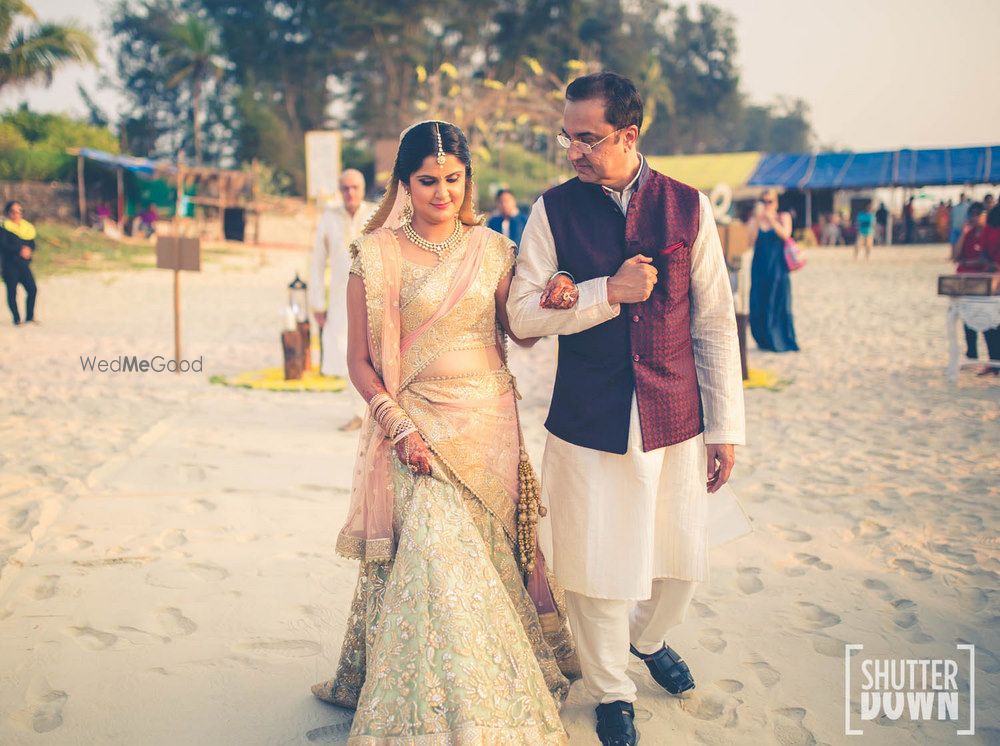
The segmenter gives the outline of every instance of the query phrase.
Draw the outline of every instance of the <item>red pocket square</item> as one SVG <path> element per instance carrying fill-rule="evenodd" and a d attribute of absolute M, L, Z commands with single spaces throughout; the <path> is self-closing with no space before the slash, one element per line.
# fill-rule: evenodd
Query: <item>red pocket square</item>
<path fill-rule="evenodd" d="M 660 250 L 660 255 L 669 255 L 681 248 L 685 246 L 685 242 L 681 241 L 670 246 Z"/>

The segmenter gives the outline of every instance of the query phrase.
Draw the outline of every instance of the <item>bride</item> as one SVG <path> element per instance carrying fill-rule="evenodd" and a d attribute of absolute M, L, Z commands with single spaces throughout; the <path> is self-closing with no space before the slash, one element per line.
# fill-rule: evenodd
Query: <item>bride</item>
<path fill-rule="evenodd" d="M 349 744 L 557 744 L 566 742 L 558 711 L 579 668 L 565 619 L 561 592 L 551 584 L 537 543 L 538 493 L 520 434 L 514 381 L 505 363 L 504 335 L 510 336 L 505 307 L 513 272 L 514 244 L 481 225 L 474 212 L 471 156 L 466 138 L 457 126 L 427 120 L 402 133 L 389 190 L 361 238 L 352 245 L 353 261 L 348 288 L 348 364 L 351 380 L 369 404 L 359 443 L 349 515 L 337 542 L 337 552 L 362 562 L 336 678 L 313 686 L 313 693 L 324 701 L 356 709 Z"/>

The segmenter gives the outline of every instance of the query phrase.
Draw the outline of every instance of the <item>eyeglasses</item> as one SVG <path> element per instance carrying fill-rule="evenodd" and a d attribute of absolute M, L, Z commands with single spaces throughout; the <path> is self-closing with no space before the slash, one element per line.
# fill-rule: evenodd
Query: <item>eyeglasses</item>
<path fill-rule="evenodd" d="M 617 129 L 610 133 L 593 144 L 590 144 L 576 140 L 572 140 L 566 133 L 560 132 L 556 134 L 556 140 L 560 147 L 567 150 L 574 146 L 576 146 L 580 152 L 586 155 L 591 154 L 596 147 L 613 135 L 621 130 Z"/>

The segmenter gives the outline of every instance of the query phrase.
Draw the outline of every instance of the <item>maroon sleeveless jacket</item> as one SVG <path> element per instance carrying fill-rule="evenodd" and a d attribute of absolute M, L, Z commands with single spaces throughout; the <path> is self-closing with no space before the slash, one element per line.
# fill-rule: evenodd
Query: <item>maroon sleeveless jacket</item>
<path fill-rule="evenodd" d="M 650 169 L 644 161 L 637 186 L 631 197 L 626 216 L 599 185 L 583 183 L 577 177 L 544 193 L 543 199 L 556 250 L 559 269 L 570 273 L 577 282 L 615 274 L 624 260 L 639 253 L 653 258 L 659 277 L 648 300 L 639 304 L 622 304 L 620 316 L 579 333 L 560 336 L 556 377 L 546 429 L 554 435 L 575 445 L 618 454 L 627 453 L 632 393 L 637 397 L 644 452 L 687 440 L 703 431 L 702 407 L 692 348 L 690 305 L 691 248 L 700 230 L 699 191 Z"/>

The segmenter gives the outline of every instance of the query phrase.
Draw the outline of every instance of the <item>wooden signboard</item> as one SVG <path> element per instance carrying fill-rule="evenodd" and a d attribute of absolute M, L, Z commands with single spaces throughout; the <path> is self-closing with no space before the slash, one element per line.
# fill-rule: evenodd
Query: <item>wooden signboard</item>
<path fill-rule="evenodd" d="M 749 243 L 749 237 L 746 224 L 737 220 L 735 220 L 727 224 L 720 223 L 717 226 L 727 263 L 744 254 L 750 248 Z"/>
<path fill-rule="evenodd" d="M 170 269 L 174 271 L 173 293 L 174 307 L 174 327 L 175 355 L 176 371 L 180 372 L 181 347 L 180 342 L 180 288 L 179 281 L 180 271 L 201 271 L 201 256 L 200 239 L 176 236 L 164 235 L 157 237 L 156 248 L 156 268 Z"/>
<path fill-rule="evenodd" d="M 1000 295 L 1000 273 L 963 273 L 965 274 L 944 275 L 938 277 L 938 294 L 949 296 L 983 296 L 987 297 Z"/>
<path fill-rule="evenodd" d="M 201 271 L 201 256 L 200 239 L 174 236 L 158 236 L 156 246 L 156 268 L 170 269 L 181 271 Z"/>

